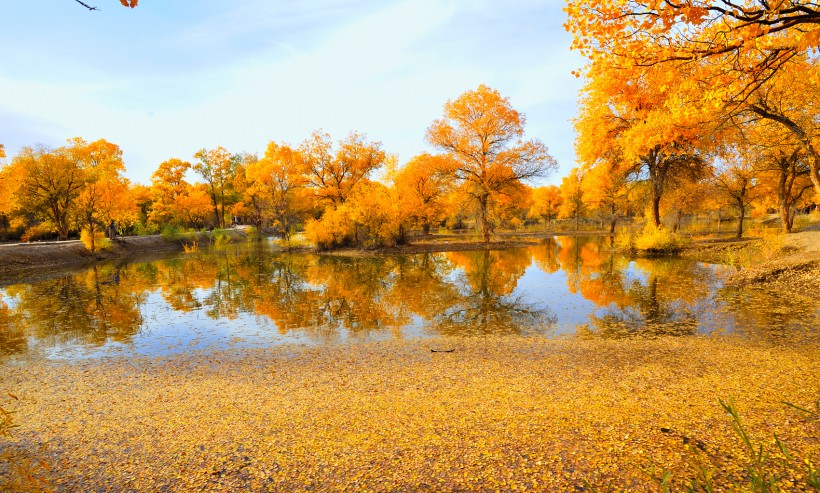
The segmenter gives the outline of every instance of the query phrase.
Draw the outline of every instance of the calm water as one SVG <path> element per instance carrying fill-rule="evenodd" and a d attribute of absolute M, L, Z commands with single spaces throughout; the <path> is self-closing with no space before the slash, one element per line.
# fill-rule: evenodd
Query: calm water
<path fill-rule="evenodd" d="M 323 344 L 374 339 L 433 337 L 446 334 L 473 335 L 496 333 L 519 335 L 614 337 L 730 333 L 772 341 L 797 333 L 815 334 L 820 324 L 819 304 L 786 298 L 759 290 L 731 291 L 721 286 L 728 268 L 680 259 L 630 259 L 608 251 L 605 237 L 557 237 L 520 249 L 357 258 L 275 253 L 265 243 L 144 262 L 107 264 L 46 280 L 0 288 L 0 359 L 7 364 L 31 358 L 83 358 L 114 355 L 163 355 L 195 350 L 268 346 L 286 343 Z"/>

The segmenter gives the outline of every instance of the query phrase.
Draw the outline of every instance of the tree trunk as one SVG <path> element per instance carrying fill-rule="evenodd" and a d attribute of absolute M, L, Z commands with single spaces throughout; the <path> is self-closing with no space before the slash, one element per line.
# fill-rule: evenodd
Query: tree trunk
<path fill-rule="evenodd" d="M 610 207 L 611 207 L 611 211 L 609 231 L 610 234 L 614 234 L 616 225 L 617 217 L 616 210 L 614 202 Z"/>
<path fill-rule="evenodd" d="M 479 198 L 479 208 L 480 208 L 478 216 L 479 222 L 479 227 L 482 234 L 485 243 L 488 244 L 490 243 L 490 234 L 488 216 L 487 218 L 488 210 L 488 199 L 489 197 L 486 193 Z"/>
<path fill-rule="evenodd" d="M 743 233 L 743 222 L 745 218 L 745 206 L 742 200 L 740 200 L 737 205 L 738 207 L 738 224 L 736 232 L 736 238 L 741 240 Z"/>
<path fill-rule="evenodd" d="M 660 198 L 661 200 L 660 194 L 654 192 L 653 189 L 652 204 L 652 217 L 653 223 L 656 228 L 659 228 L 661 224 L 660 215 L 660 208 L 659 210 L 660 202 Z"/>
<path fill-rule="evenodd" d="M 790 214 L 788 205 L 784 201 L 780 201 L 779 208 L 779 212 L 782 223 L 783 230 L 787 233 L 791 232 L 792 227 L 793 223 L 793 216 Z"/>

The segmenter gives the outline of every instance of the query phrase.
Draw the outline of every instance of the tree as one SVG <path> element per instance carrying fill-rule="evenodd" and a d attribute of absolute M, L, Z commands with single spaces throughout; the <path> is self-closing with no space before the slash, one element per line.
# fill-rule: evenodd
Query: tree
<path fill-rule="evenodd" d="M 17 178 L 18 205 L 21 210 L 30 211 L 50 223 L 60 240 L 66 240 L 71 230 L 72 213 L 85 182 L 85 173 L 78 163 L 66 148 L 60 148 L 52 151 L 44 148 L 27 148 L 22 149 L 5 171 Z"/>
<path fill-rule="evenodd" d="M 306 196 L 308 180 L 305 174 L 304 162 L 300 153 L 286 144 L 270 142 L 262 159 L 248 165 L 246 169 L 246 176 L 249 182 L 249 186 L 246 192 L 251 201 L 274 220 L 274 224 L 280 230 L 286 241 L 289 241 L 292 227 L 301 220 L 309 209 Z"/>
<path fill-rule="evenodd" d="M 89 143 L 80 138 L 74 138 L 69 141 L 70 145 L 68 152 L 84 171 L 84 183 L 76 201 L 77 213 L 84 230 L 88 232 L 90 240 L 89 250 L 96 252 L 96 233 L 103 231 L 110 222 L 123 219 L 127 216 L 136 216 L 136 204 L 128 200 L 128 180 L 120 174 L 126 170 L 122 160 L 122 152 L 118 146 L 102 139 Z"/>
<path fill-rule="evenodd" d="M 185 179 L 185 174 L 192 168 L 191 163 L 177 158 L 172 158 L 161 163 L 151 176 L 151 190 L 153 197 L 153 202 L 150 220 L 158 224 L 179 223 L 184 220 L 185 214 L 180 208 L 180 199 L 189 189 L 190 185 Z"/>
<path fill-rule="evenodd" d="M 477 222 L 484 238 L 485 243 L 489 243 L 492 232 L 489 214 L 498 195 L 508 193 L 521 181 L 543 176 L 558 167 L 555 159 L 549 154 L 546 146 L 538 140 L 523 140 L 525 117 L 511 106 L 508 98 L 503 98 L 499 92 L 481 84 L 476 90 L 466 92 L 454 101 L 448 101 L 444 106 L 444 117 L 434 121 L 427 131 L 426 137 L 427 141 L 447 154 L 452 162 L 451 174 L 473 201 L 477 211 Z"/>
<path fill-rule="evenodd" d="M 211 150 L 202 149 L 196 152 L 194 156 L 198 161 L 192 168 L 205 180 L 212 203 L 215 226 L 225 228 L 225 211 L 235 172 L 235 162 L 232 155 L 221 146 Z"/>
<path fill-rule="evenodd" d="M 421 228 L 424 235 L 428 235 L 431 226 L 443 220 L 446 216 L 447 208 L 443 198 L 452 189 L 452 181 L 451 176 L 448 172 L 450 164 L 446 156 L 423 153 L 412 158 L 396 175 L 394 181 L 394 186 L 398 195 L 401 209 L 403 214 L 407 215 L 411 223 Z"/>
<path fill-rule="evenodd" d="M 544 223 L 545 229 L 549 229 L 549 224 L 553 219 L 557 217 L 560 207 L 563 202 L 563 198 L 560 191 L 559 187 L 552 185 L 542 187 L 538 187 L 534 189 L 532 198 L 533 204 L 528 213 L 530 217 L 543 219 Z"/>
<path fill-rule="evenodd" d="M 624 74 L 609 64 L 609 59 L 601 57 L 590 64 L 587 73 L 589 80 L 582 93 L 579 116 L 575 121 L 577 135 L 576 148 L 580 163 L 587 169 L 605 165 L 612 177 L 647 183 L 649 187 L 652 222 L 659 228 L 661 202 L 666 188 L 677 181 L 698 179 L 707 168 L 704 150 L 714 145 L 713 107 L 707 101 L 696 104 L 688 102 L 698 99 L 699 87 L 677 83 L 689 73 L 687 67 L 677 66 L 651 67 L 637 74 L 635 79 L 624 78 Z"/>
<path fill-rule="evenodd" d="M 332 141 L 329 134 L 317 131 L 300 146 L 299 150 L 306 166 L 310 186 L 314 189 L 317 199 L 321 202 L 329 203 L 334 209 L 343 204 L 351 194 L 355 186 L 384 164 L 385 155 L 380 142 L 367 143 L 363 134 L 351 132 L 345 140 L 339 142 L 338 149 L 334 154 Z"/>
<path fill-rule="evenodd" d="M 690 111 L 689 106 L 712 106 L 718 112 L 710 118 L 721 121 L 748 112 L 781 124 L 790 131 L 804 148 L 815 192 L 820 196 L 820 158 L 810 130 L 817 125 L 795 116 L 794 110 L 809 106 L 816 108 L 820 72 L 814 49 L 820 48 L 820 4 L 811 0 L 787 0 L 772 2 L 765 0 L 732 1 L 688 0 L 680 2 L 645 0 L 569 0 L 567 9 L 569 20 L 566 26 L 575 36 L 573 47 L 587 56 L 591 65 L 607 65 L 622 81 L 638 80 L 654 70 L 680 72 L 676 85 L 698 89 L 686 98 L 680 98 L 673 116 Z M 788 108 L 773 104 L 788 92 L 799 94 Z"/>
<path fill-rule="evenodd" d="M 573 168 L 568 176 L 563 178 L 560 188 L 560 194 L 563 198 L 559 211 L 559 217 L 564 218 L 574 218 L 576 231 L 579 227 L 580 218 L 583 214 L 585 209 L 584 190 L 583 182 L 584 180 L 584 173 L 578 168 Z"/>
<path fill-rule="evenodd" d="M 569 0 L 566 9 L 569 19 L 565 26 L 574 36 L 573 47 L 592 60 L 604 53 L 611 54 L 610 60 L 621 67 L 634 66 L 647 67 L 669 62 L 686 62 L 698 67 L 697 79 L 713 84 L 709 91 L 722 96 L 717 100 L 742 99 L 755 91 L 759 84 L 769 79 L 803 53 L 807 48 L 820 46 L 820 4 L 813 0 L 785 0 L 781 1 L 753 0 L 738 2 L 731 0 L 687 0 L 676 2 L 669 0 Z"/>
<path fill-rule="evenodd" d="M 609 232 L 614 234 L 619 212 L 625 214 L 628 202 L 628 186 L 627 177 L 617 164 L 602 162 L 587 171 L 581 185 L 583 189 L 584 201 L 595 210 L 603 225 L 605 219 L 609 220 Z"/>

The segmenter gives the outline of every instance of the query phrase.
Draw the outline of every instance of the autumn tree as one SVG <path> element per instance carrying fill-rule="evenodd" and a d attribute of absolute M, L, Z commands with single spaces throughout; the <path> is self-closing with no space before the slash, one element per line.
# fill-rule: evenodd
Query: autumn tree
<path fill-rule="evenodd" d="M 645 0 L 568 0 L 566 9 L 568 16 L 566 27 L 574 36 L 573 47 L 592 60 L 602 53 L 612 54 L 611 61 L 622 67 L 646 67 L 671 62 L 686 62 L 698 67 L 696 79 L 713 84 L 709 90 L 720 100 L 732 99 L 740 100 L 754 92 L 759 84 L 769 79 L 804 53 L 808 47 L 820 46 L 820 6 L 812 0 L 787 0 L 783 1 L 751 0 L 739 3 L 731 0 L 688 0 L 680 2 Z"/>
<path fill-rule="evenodd" d="M 85 183 L 85 173 L 77 161 L 66 148 L 51 150 L 44 148 L 31 148 L 27 147 L 14 157 L 10 166 L 4 169 L 5 174 L 15 177 L 16 187 L 17 209 L 21 211 L 30 211 L 43 220 L 47 221 L 57 233 L 59 240 L 67 239 L 71 230 L 72 216 L 76 203 Z"/>
<path fill-rule="evenodd" d="M 607 65 L 623 81 L 639 80 L 652 71 L 680 72 L 675 85 L 695 87 L 701 95 L 679 100 L 679 104 L 670 107 L 676 117 L 692 111 L 691 103 L 700 102 L 719 112 L 712 117 L 721 120 L 747 112 L 779 124 L 791 132 L 803 148 L 816 194 L 820 195 L 820 158 L 810 125 L 792 111 L 808 105 L 816 116 L 818 86 L 820 79 L 817 56 L 812 51 L 820 45 L 820 5 L 810 0 L 792 0 L 773 2 L 755 0 L 739 3 L 730 1 L 688 0 L 684 2 L 629 0 L 569 0 L 566 9 L 570 17 L 565 27 L 574 34 L 573 46 L 588 58 L 591 65 Z M 785 96 L 784 92 L 797 94 L 789 108 L 774 103 Z"/>
<path fill-rule="evenodd" d="M 444 117 L 434 121 L 427 131 L 426 137 L 427 141 L 447 154 L 452 162 L 451 174 L 473 201 L 477 211 L 476 218 L 485 242 L 489 243 L 492 232 L 492 225 L 489 216 L 498 195 L 507 193 L 521 181 L 543 176 L 558 167 L 555 159 L 549 154 L 545 145 L 538 140 L 523 140 L 525 117 L 513 108 L 508 99 L 501 96 L 499 92 L 481 84 L 476 90 L 466 92 L 457 99 L 444 104 Z"/>
<path fill-rule="evenodd" d="M 192 167 L 191 163 L 177 158 L 172 158 L 161 163 L 151 176 L 151 190 L 153 197 L 153 201 L 150 220 L 159 224 L 175 224 L 181 222 L 185 214 L 180 209 L 180 200 L 187 191 L 190 185 L 185 179 L 185 175 Z"/>
<path fill-rule="evenodd" d="M 220 146 L 211 150 L 202 149 L 196 152 L 194 156 L 198 161 L 193 166 L 194 171 L 200 175 L 208 186 L 208 190 L 212 205 L 214 222 L 217 227 L 225 227 L 225 211 L 230 195 L 235 172 L 236 162 L 233 157 L 227 150 Z"/>
<path fill-rule="evenodd" d="M 698 180 L 707 169 L 706 151 L 714 145 L 714 107 L 705 102 L 695 103 L 701 94 L 697 86 L 677 83 L 687 75 L 687 67 L 668 65 L 646 69 L 633 79 L 624 79 L 626 74 L 610 65 L 608 58 L 598 58 L 586 68 L 588 81 L 582 92 L 579 116 L 574 120 L 577 134 L 576 151 L 585 169 L 604 165 L 613 178 L 624 177 L 633 182 L 645 182 L 649 187 L 651 219 L 656 228 L 661 225 L 660 209 L 664 192 L 678 180 Z"/>
<path fill-rule="evenodd" d="M 246 174 L 249 184 L 246 194 L 251 202 L 265 215 L 269 214 L 275 225 L 283 235 L 286 241 L 290 240 L 291 231 L 309 209 L 307 191 L 308 179 L 305 173 L 304 162 L 300 153 L 286 144 L 270 142 L 262 159 L 248 165 L 246 169 Z"/>
<path fill-rule="evenodd" d="M 398 195 L 403 214 L 407 215 L 411 223 L 421 228 L 424 235 L 428 235 L 432 225 L 441 221 L 446 217 L 447 205 L 444 200 L 445 195 L 452 189 L 452 176 L 449 172 L 451 168 L 451 164 L 446 156 L 423 153 L 414 157 L 399 171 L 394 179 L 394 186 Z"/>
<path fill-rule="evenodd" d="M 563 200 L 559 187 L 552 185 L 541 187 L 533 189 L 532 199 L 533 203 L 528 213 L 530 217 L 543 219 L 545 228 L 548 229 L 551 221 L 556 218 Z"/>
<path fill-rule="evenodd" d="M 318 130 L 298 148 L 304 163 L 310 186 L 314 189 L 315 196 L 319 201 L 330 205 L 335 209 L 346 201 L 357 184 L 366 179 L 374 171 L 383 165 L 386 156 L 379 142 L 367 142 L 363 134 L 352 132 L 343 140 L 338 143 L 338 147 L 334 152 L 332 140 L 329 135 Z"/>
<path fill-rule="evenodd" d="M 559 191 L 563 199 L 559 209 L 559 217 L 564 218 L 573 218 L 576 231 L 579 227 L 580 219 L 585 210 L 584 189 L 584 173 L 578 168 L 573 168 L 569 174 L 563 178 Z"/>
<path fill-rule="evenodd" d="M 116 145 L 102 139 L 89 143 L 79 137 L 69 140 L 70 145 L 67 151 L 78 164 L 84 172 L 84 182 L 76 202 L 78 218 L 89 235 L 90 243 L 89 247 L 92 252 L 96 251 L 96 235 L 103 231 L 110 222 L 136 218 L 136 205 L 128 199 L 129 182 L 122 174 L 125 170 L 121 149 Z"/>
<path fill-rule="evenodd" d="M 629 202 L 628 198 L 629 186 L 627 173 L 615 163 L 602 162 L 594 166 L 586 173 L 581 185 L 583 190 L 584 202 L 600 217 L 602 224 L 606 219 L 609 224 L 608 229 L 610 233 L 614 233 L 619 215 L 625 215 L 627 211 Z"/>

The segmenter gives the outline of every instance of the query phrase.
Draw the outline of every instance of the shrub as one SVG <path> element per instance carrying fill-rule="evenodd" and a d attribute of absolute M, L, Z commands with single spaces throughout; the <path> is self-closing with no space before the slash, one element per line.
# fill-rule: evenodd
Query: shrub
<path fill-rule="evenodd" d="M 634 247 L 636 250 L 650 253 L 675 253 L 681 250 L 684 245 L 683 239 L 677 234 L 663 227 L 656 227 L 651 223 L 648 222 L 642 233 L 638 235 L 634 238 Z"/>
<path fill-rule="evenodd" d="M 619 250 L 634 251 L 635 249 L 635 235 L 633 231 L 628 227 L 624 227 L 617 231 L 614 240 L 614 247 Z"/>
<path fill-rule="evenodd" d="M 305 227 L 305 235 L 307 239 L 319 249 L 324 250 L 348 245 L 352 243 L 355 237 L 355 226 L 349 212 L 348 207 L 343 205 L 334 210 L 328 209 L 320 220 L 309 220 Z"/>
<path fill-rule="evenodd" d="M 154 235 L 159 233 L 160 229 L 158 225 L 154 223 L 146 223 L 138 222 L 132 226 L 132 230 L 135 235 L 142 236 Z"/>
<path fill-rule="evenodd" d="M 162 237 L 168 241 L 173 242 L 180 242 L 183 238 L 183 231 L 178 227 L 172 224 L 167 224 L 162 227 L 162 229 L 160 233 Z"/>
<path fill-rule="evenodd" d="M 110 239 L 106 237 L 103 231 L 96 231 L 92 234 L 87 227 L 82 229 L 80 236 L 80 240 L 85 248 L 93 253 L 97 251 L 103 251 L 111 249 L 113 245 Z"/>
<path fill-rule="evenodd" d="M 781 253 L 785 245 L 785 234 L 779 229 L 765 229 L 760 232 L 761 243 L 760 241 L 758 248 L 760 256 L 763 260 L 768 261 L 773 259 Z"/>
<path fill-rule="evenodd" d="M 223 229 L 216 229 L 211 232 L 210 238 L 213 245 L 217 247 L 223 247 L 232 242 L 232 237 L 228 231 Z"/>

